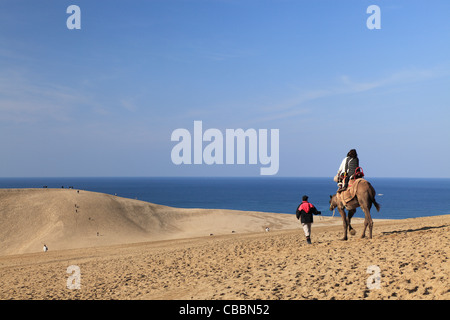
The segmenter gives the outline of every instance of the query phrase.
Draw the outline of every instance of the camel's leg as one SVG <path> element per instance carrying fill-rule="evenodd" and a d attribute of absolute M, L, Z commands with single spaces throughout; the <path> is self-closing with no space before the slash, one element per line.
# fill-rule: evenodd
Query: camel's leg
<path fill-rule="evenodd" d="M 352 236 L 356 234 L 356 231 L 352 228 L 351 223 L 351 218 L 352 218 L 356 211 L 356 209 L 351 209 L 353 210 L 349 210 L 347 214 L 348 216 L 347 220 L 348 228 L 349 231 Z"/>
<path fill-rule="evenodd" d="M 347 236 L 347 232 L 348 226 L 347 222 L 345 209 L 344 209 L 339 206 L 338 205 L 338 210 L 343 220 L 344 232 L 344 237 L 340 240 L 344 240 L 344 241 L 348 239 Z"/>
<path fill-rule="evenodd" d="M 364 238 L 365 236 L 365 232 L 367 227 L 369 227 L 369 238 L 372 239 L 373 221 L 371 217 L 370 210 L 370 209 L 365 206 L 361 206 L 361 208 L 365 214 L 364 228 L 363 231 L 361 238 Z"/>

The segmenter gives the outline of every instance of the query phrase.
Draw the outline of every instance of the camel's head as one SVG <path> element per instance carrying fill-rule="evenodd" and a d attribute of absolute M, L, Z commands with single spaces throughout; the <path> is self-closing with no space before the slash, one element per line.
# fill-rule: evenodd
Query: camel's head
<path fill-rule="evenodd" d="M 336 195 L 330 195 L 330 201 L 329 199 L 330 207 L 330 211 L 333 211 L 337 206 L 337 204 Z"/>

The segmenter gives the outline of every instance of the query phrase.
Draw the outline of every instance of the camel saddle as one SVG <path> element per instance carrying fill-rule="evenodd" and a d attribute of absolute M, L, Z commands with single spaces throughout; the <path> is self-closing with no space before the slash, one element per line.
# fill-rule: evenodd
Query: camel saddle
<path fill-rule="evenodd" d="M 365 183 L 368 181 L 362 178 L 357 178 L 359 179 L 353 180 L 353 179 L 349 181 L 349 184 L 346 190 L 341 192 L 340 194 L 341 198 L 345 204 L 346 205 L 350 204 L 348 203 L 353 200 L 356 194 L 357 188 L 360 183 Z"/>

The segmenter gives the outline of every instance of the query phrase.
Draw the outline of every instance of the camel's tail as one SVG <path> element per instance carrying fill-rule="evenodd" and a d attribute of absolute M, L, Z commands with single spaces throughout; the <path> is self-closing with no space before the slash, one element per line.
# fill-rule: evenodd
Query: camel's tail
<path fill-rule="evenodd" d="M 373 187 L 373 186 L 370 185 L 370 186 L 372 190 L 371 195 L 370 193 L 371 200 L 375 207 L 378 212 L 380 211 L 380 205 L 375 199 L 375 195 L 376 193 Z"/>
<path fill-rule="evenodd" d="M 374 203 L 376 210 L 377 208 L 378 213 L 380 210 L 380 204 L 375 201 L 377 200 L 373 199 L 373 205 Z"/>

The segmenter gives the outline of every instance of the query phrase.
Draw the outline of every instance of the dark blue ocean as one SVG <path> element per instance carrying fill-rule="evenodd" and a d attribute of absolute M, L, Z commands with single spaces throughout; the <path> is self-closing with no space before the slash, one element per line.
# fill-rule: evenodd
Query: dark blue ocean
<path fill-rule="evenodd" d="M 169 206 L 187 208 L 207 208 L 258 211 L 294 214 L 302 196 L 306 194 L 311 202 L 326 216 L 332 215 L 328 208 L 329 195 L 334 194 L 337 188 L 333 180 L 329 178 L 290 178 L 268 177 L 240 178 L 168 178 L 121 178 L 87 178 L 76 177 L 72 178 L 0 178 L 0 188 L 40 188 L 45 185 L 51 188 L 73 188 L 118 195 L 122 197 L 141 200 Z M 438 215 L 450 214 L 450 179 L 383 178 L 368 179 L 374 187 L 377 193 L 376 200 L 382 205 L 379 214 L 373 207 L 372 212 L 372 218 L 398 219 Z M 364 217 L 362 211 L 358 209 L 355 217 Z"/>

